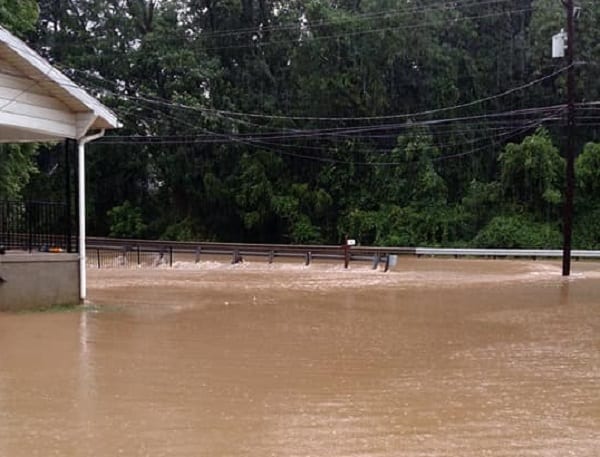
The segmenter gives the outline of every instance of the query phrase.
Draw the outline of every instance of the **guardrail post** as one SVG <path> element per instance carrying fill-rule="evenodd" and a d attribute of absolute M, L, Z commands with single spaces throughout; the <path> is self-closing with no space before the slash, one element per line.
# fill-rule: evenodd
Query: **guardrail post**
<path fill-rule="evenodd" d="M 312 260 L 312 252 L 310 251 L 309 250 L 306 254 L 305 261 L 305 265 L 308 266 L 309 266 Z"/>
<path fill-rule="evenodd" d="M 380 257 L 379 253 L 376 253 L 373 258 L 372 267 L 373 270 L 377 269 L 379 265 L 380 261 Z"/>
<path fill-rule="evenodd" d="M 169 266 L 172 267 L 173 265 L 173 247 L 171 246 L 169 246 Z"/>
<path fill-rule="evenodd" d="M 348 245 L 348 241 L 346 236 L 346 243 L 344 246 L 344 268 L 347 269 L 349 265 L 350 257 L 350 246 Z"/>
<path fill-rule="evenodd" d="M 97 256 L 97 264 L 99 270 L 101 268 L 100 255 L 100 249 L 98 248 L 96 249 L 97 253 L 96 252 Z"/>
<path fill-rule="evenodd" d="M 195 263 L 199 263 L 200 260 L 201 248 L 199 245 L 196 249 L 195 259 Z"/>
<path fill-rule="evenodd" d="M 386 260 L 385 265 L 384 272 L 388 272 L 390 265 L 390 254 L 388 253 L 386 253 Z"/>
<path fill-rule="evenodd" d="M 270 252 L 269 250 L 268 263 L 271 264 L 273 263 L 274 255 L 274 251 L 271 250 Z"/>
<path fill-rule="evenodd" d="M 232 259 L 231 263 L 234 264 L 240 263 L 243 262 L 243 259 L 238 249 L 233 250 Z"/>
<path fill-rule="evenodd" d="M 140 265 L 140 247 L 138 243 L 137 248 L 137 264 L 139 268 Z"/>

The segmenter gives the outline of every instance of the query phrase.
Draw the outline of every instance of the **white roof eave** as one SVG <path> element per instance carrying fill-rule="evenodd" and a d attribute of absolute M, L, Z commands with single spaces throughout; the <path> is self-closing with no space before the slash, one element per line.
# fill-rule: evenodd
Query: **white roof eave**
<path fill-rule="evenodd" d="M 51 65 L 34 51 L 25 43 L 0 26 L 0 43 L 7 47 L 21 59 L 31 70 L 29 77 L 35 80 L 45 80 L 59 88 L 66 96 L 71 98 L 85 106 L 89 112 L 95 118 L 101 118 L 89 123 L 90 127 L 97 123 L 101 123 L 106 129 L 122 127 L 116 116 L 112 111 L 82 89 L 71 80 Z M 78 132 L 78 139 L 86 135 L 87 131 Z"/>

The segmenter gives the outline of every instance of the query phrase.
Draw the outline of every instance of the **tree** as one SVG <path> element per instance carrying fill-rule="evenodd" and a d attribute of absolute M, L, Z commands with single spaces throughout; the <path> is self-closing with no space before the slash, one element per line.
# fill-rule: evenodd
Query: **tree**
<path fill-rule="evenodd" d="M 575 166 L 576 170 L 577 185 L 579 198 L 600 203 L 600 144 L 590 142 L 585 145 L 581 154 L 577 157 Z"/>
<path fill-rule="evenodd" d="M 27 184 L 32 176 L 38 172 L 35 162 L 36 150 L 36 145 L 30 144 L 23 145 L 19 144 L 5 144 L 0 146 L 0 199 L 19 199 L 21 196 L 21 192 Z"/>
<path fill-rule="evenodd" d="M 576 194 L 575 210 L 574 245 L 581 249 L 596 249 L 600 248 L 600 144 L 590 142 L 585 145 L 582 152 L 576 159 L 575 167 L 577 188 Z"/>
<path fill-rule="evenodd" d="M 564 160 L 560 156 L 558 150 L 553 144 L 548 132 L 540 128 L 536 133 L 525 138 L 520 144 L 510 143 L 505 146 L 504 152 L 500 155 L 499 160 L 501 167 L 501 177 L 502 189 L 510 204 L 516 209 L 523 209 L 544 220 L 550 218 L 555 219 L 558 215 L 559 206 L 562 200 L 561 192 L 564 172 Z"/>
<path fill-rule="evenodd" d="M 21 35 L 34 29 L 39 13 L 38 3 L 34 0 L 0 0 L 0 24 L 10 30 L 17 35 Z"/>
<path fill-rule="evenodd" d="M 486 240 L 501 240 L 515 227 L 534 232 L 557 229 L 562 185 L 562 160 L 554 144 L 559 144 L 557 117 L 541 107 L 563 104 L 561 62 L 549 57 L 551 37 L 564 25 L 564 8 L 555 0 L 516 0 L 509 2 L 441 2 L 434 0 L 326 0 L 277 2 L 266 0 L 40 0 L 41 14 L 36 32 L 29 35 L 40 51 L 117 112 L 124 126 L 114 144 L 94 143 L 89 154 L 90 231 L 99 235 L 110 233 L 106 212 L 128 201 L 140 210 L 147 236 L 239 241 L 339 242 L 347 232 L 367 243 L 453 245 Z M 578 42 L 584 62 L 597 61 L 600 6 L 584 5 L 578 24 Z M 600 89 L 592 64 L 578 66 L 586 98 L 597 99 Z M 578 215 L 596 212 L 594 199 L 581 190 L 578 195 Z M 582 140 L 598 141 L 598 129 L 591 125 L 581 130 Z M 581 173 L 580 185 L 595 192 L 593 177 Z M 542 124 L 548 129 L 532 133 Z"/>
<path fill-rule="evenodd" d="M 110 227 L 109 236 L 124 238 L 141 238 L 144 234 L 147 225 L 143 222 L 141 209 L 133 206 L 127 199 L 122 205 L 116 206 L 112 209 L 108 211 L 107 215 L 109 219 Z"/>

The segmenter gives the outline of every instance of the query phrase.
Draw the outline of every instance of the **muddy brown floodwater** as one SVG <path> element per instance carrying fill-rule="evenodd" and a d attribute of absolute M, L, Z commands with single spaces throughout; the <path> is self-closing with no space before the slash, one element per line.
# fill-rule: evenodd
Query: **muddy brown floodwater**
<path fill-rule="evenodd" d="M 388 274 L 355 264 L 347 272 L 337 265 L 268 264 L 257 262 L 233 265 L 218 262 L 176 263 L 173 268 L 89 270 L 89 304 L 82 311 L 0 315 L 0 457 L 64 456 L 454 456 L 459 457 L 598 456 L 600 451 L 600 263 L 575 263 L 573 277 L 562 279 L 558 262 L 402 259 L 396 270 Z"/>

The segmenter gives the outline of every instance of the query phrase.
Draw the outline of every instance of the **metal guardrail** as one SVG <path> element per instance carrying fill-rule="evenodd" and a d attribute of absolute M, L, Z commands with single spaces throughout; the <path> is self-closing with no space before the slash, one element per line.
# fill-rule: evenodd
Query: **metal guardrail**
<path fill-rule="evenodd" d="M 229 256 L 233 264 L 245 258 L 260 257 L 272 262 L 277 258 L 302 259 L 307 266 L 314 260 L 342 261 L 346 267 L 352 261 L 372 262 L 373 269 L 384 263 L 386 272 L 397 256 L 425 256 L 495 258 L 562 258 L 562 250 L 519 249 L 426 248 L 328 245 L 247 244 L 239 243 L 185 242 L 87 237 L 88 265 L 98 267 L 148 266 L 164 264 L 173 265 L 175 258 L 185 255 L 186 260 L 198 262 L 206 256 Z M 572 258 L 600 259 L 600 251 L 576 250 L 572 252 Z"/>
<path fill-rule="evenodd" d="M 466 257 L 483 257 L 492 258 L 505 257 L 545 258 L 562 258 L 563 253 L 562 250 L 526 249 L 471 249 L 439 248 L 415 248 L 415 255 L 420 256 L 443 256 Z M 600 259 L 600 251 L 594 250 L 573 250 L 571 253 L 572 257 L 577 258 Z"/>
<path fill-rule="evenodd" d="M 91 237 L 87 237 L 86 242 L 87 246 L 92 248 L 101 247 L 130 247 L 139 246 L 143 248 L 161 249 L 170 248 L 177 252 L 195 252 L 198 248 L 202 252 L 218 254 L 237 250 L 242 251 L 250 255 L 267 255 L 272 251 L 276 254 L 288 254 L 312 252 L 316 254 L 340 254 L 344 251 L 345 245 L 302 245 L 280 244 L 240 243 L 194 242 L 187 242 L 160 240 L 147 240 Z M 351 246 L 350 251 L 354 254 L 362 254 L 387 253 L 399 255 L 414 255 L 417 248 L 407 247 L 381 247 Z"/>
<path fill-rule="evenodd" d="M 211 242 L 179 242 L 155 240 L 140 240 L 88 237 L 86 241 L 88 253 L 88 265 L 100 268 L 104 265 L 139 265 L 173 263 L 175 255 L 186 254 L 197 262 L 206 255 L 217 256 L 230 256 L 232 263 L 236 263 L 247 257 L 260 257 L 265 258 L 270 262 L 277 258 L 289 258 L 302 259 L 307 266 L 314 260 L 342 260 L 347 267 L 350 261 L 365 261 L 372 262 L 373 268 L 377 268 L 380 264 L 384 264 L 387 272 L 394 255 L 415 255 L 415 248 L 387 247 L 371 247 L 336 245 L 301 245 L 267 244 L 217 243 Z M 154 254 L 153 260 L 143 260 Z"/>
<path fill-rule="evenodd" d="M 77 243 L 72 243 L 72 220 L 69 214 L 68 206 L 64 203 L 40 201 L 16 201 L 0 200 L 0 245 L 5 249 L 25 250 L 30 252 L 34 251 L 47 251 L 52 250 L 57 251 L 76 252 Z"/>

